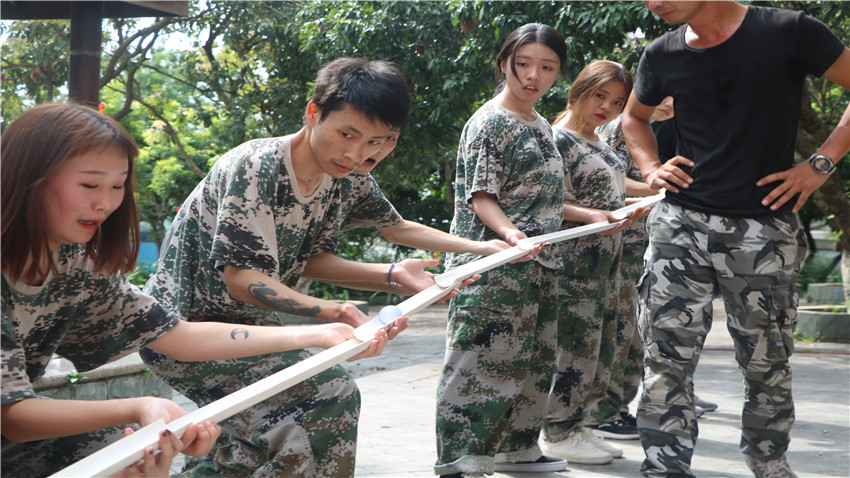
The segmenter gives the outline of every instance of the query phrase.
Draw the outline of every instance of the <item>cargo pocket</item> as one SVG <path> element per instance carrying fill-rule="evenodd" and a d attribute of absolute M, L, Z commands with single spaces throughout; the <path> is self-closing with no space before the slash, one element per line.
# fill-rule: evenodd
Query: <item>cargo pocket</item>
<path fill-rule="evenodd" d="M 787 285 L 771 287 L 770 294 L 768 317 L 769 322 L 765 336 L 766 343 L 766 357 L 775 360 L 784 360 L 791 356 L 794 350 L 793 334 L 796 326 L 797 309 L 797 297 L 796 292 L 790 289 Z"/>
<path fill-rule="evenodd" d="M 644 345 L 644 347 L 648 347 L 652 342 L 651 324 L 649 321 L 649 312 L 647 306 L 649 292 L 648 279 L 649 272 L 644 266 L 644 270 L 636 286 L 638 296 L 637 311 L 637 325 L 639 334 Z"/>

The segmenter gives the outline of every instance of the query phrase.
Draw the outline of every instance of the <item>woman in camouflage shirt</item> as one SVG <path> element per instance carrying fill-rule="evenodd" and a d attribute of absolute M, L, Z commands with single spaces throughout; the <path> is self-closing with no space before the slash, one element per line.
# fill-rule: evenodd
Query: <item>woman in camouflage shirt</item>
<path fill-rule="evenodd" d="M 617 62 L 597 61 L 585 67 L 571 84 L 567 109 L 558 116 L 554 124 L 555 139 L 565 163 L 564 229 L 602 221 L 620 224 L 599 235 L 587 236 L 557 245 L 567 267 L 559 272 L 558 360 L 554 383 L 549 397 L 542 447 L 548 453 L 576 463 L 599 464 L 610 462 L 614 456 L 622 456 L 622 450 L 596 438 L 584 425 L 585 414 L 605 395 L 610 377 L 616 338 L 616 319 L 618 312 L 620 255 L 622 251 L 622 230 L 647 213 L 643 207 L 621 222 L 614 218 L 611 211 L 625 206 L 627 187 L 624 163 L 596 133 L 596 129 L 615 119 L 623 110 L 632 86 L 632 75 Z"/>
<path fill-rule="evenodd" d="M 559 471 L 565 469 L 566 462 L 543 457 L 537 442 L 554 364 L 556 320 L 555 272 L 562 267 L 561 258 L 537 247 L 533 260 L 511 264 L 483 273 L 480 280 L 464 289 L 451 301 L 447 337 L 447 351 L 437 398 L 437 474 L 455 477 L 482 477 L 495 471 Z M 557 150 L 549 123 L 534 111 L 534 105 L 553 85 L 566 61 L 566 46 L 559 32 L 546 25 L 528 23 L 510 34 L 496 60 L 496 72 L 505 76 L 504 88 L 474 113 L 463 129 L 458 150 L 455 189 L 455 214 L 451 227 L 452 234 L 478 241 L 502 239 L 514 246 L 524 238 L 557 231 L 562 223 L 563 161 Z M 475 259 L 472 254 L 449 254 L 446 266 L 456 267 Z"/>

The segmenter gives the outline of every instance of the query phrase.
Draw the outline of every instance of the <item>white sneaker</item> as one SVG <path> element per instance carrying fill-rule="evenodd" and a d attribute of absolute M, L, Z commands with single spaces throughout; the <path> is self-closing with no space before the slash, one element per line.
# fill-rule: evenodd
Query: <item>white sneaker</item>
<path fill-rule="evenodd" d="M 694 401 L 693 399 L 694 406 L 702 409 L 705 411 L 712 411 L 717 410 L 718 404 L 701 398 L 698 396 L 694 395 Z"/>
<path fill-rule="evenodd" d="M 584 439 L 595 447 L 607 453 L 614 458 L 623 456 L 623 450 L 616 446 L 607 442 L 594 434 L 590 428 L 582 427 L 582 432 Z"/>
<path fill-rule="evenodd" d="M 565 440 L 554 442 L 550 442 L 543 438 L 538 441 L 544 455 L 568 460 L 569 462 L 583 464 L 606 464 L 611 462 L 613 458 L 610 454 L 594 446 L 584 439 L 584 435 L 579 429 L 569 434 Z"/>

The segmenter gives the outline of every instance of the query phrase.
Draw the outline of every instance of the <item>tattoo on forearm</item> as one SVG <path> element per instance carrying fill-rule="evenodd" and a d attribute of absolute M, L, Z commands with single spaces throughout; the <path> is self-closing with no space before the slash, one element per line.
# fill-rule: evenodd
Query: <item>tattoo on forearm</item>
<path fill-rule="evenodd" d="M 312 317 L 317 316 L 321 310 L 319 306 L 309 307 L 300 303 L 295 299 L 278 296 L 277 292 L 262 282 L 257 282 L 248 286 L 248 292 L 263 305 L 273 310 L 298 315 Z"/>
<path fill-rule="evenodd" d="M 236 341 L 238 333 L 239 334 L 244 334 L 244 339 L 247 339 L 249 335 L 249 331 L 243 328 L 234 328 L 231 332 L 230 334 L 232 339 Z"/>

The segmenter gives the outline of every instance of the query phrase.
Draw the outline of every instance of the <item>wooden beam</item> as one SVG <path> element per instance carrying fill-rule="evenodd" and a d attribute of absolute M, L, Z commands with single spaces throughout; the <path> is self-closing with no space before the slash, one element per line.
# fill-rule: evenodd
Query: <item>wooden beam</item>
<path fill-rule="evenodd" d="M 189 8 L 189 1 L 68 1 L 35 1 L 3 0 L 0 4 L 0 17 L 4 20 L 23 20 L 70 19 L 73 5 L 86 4 L 98 5 L 101 18 L 142 17 L 155 17 L 188 16 Z"/>

